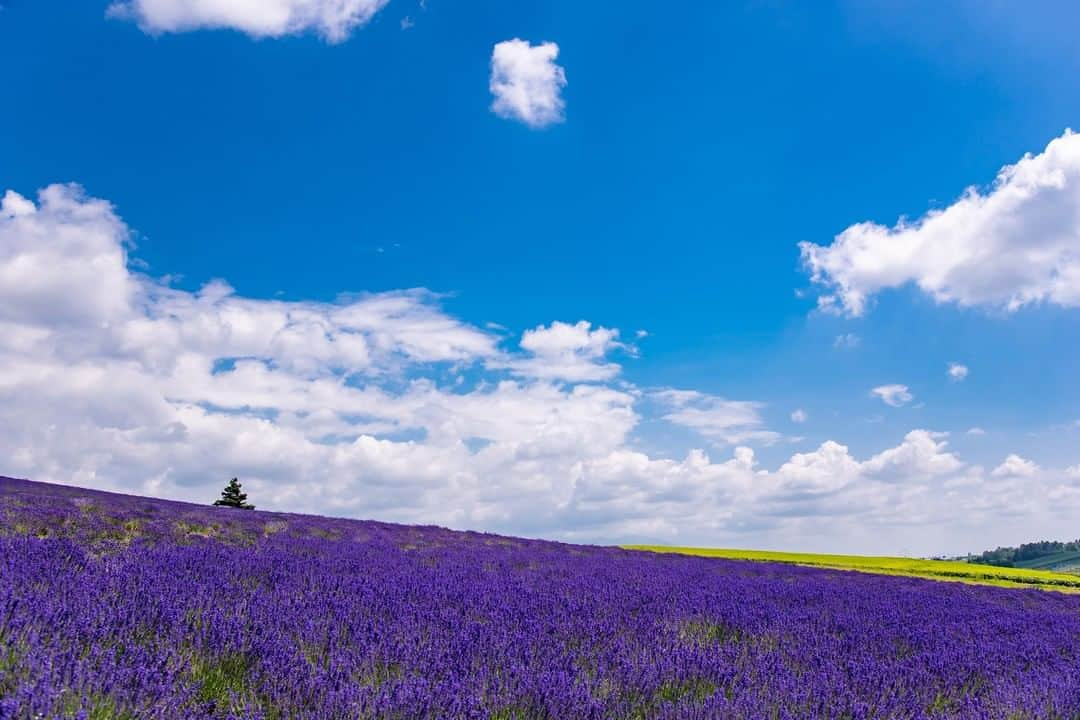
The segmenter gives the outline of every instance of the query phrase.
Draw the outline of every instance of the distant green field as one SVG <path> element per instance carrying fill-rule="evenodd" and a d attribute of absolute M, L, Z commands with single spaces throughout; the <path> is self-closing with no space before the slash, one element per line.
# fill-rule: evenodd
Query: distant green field
<path fill-rule="evenodd" d="M 1015 566 L 1019 568 L 1038 569 L 1073 573 L 1080 572 L 1080 551 L 1064 551 L 1047 555 L 1026 561 L 1016 562 Z"/>
<path fill-rule="evenodd" d="M 873 573 L 927 578 L 931 579 L 1019 588 L 1038 588 L 1068 592 L 1080 592 L 1080 576 L 1035 569 L 1005 568 L 961 562 L 916 559 L 911 558 L 816 554 L 749 550 L 630 545 L 625 549 L 733 559 L 774 562 Z"/>

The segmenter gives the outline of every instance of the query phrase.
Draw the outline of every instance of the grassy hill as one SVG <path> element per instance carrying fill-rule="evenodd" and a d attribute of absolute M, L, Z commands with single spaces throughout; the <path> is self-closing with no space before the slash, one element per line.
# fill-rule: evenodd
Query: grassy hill
<path fill-rule="evenodd" d="M 699 556 L 784 563 L 796 565 L 931 579 L 1008 587 L 1032 587 L 1069 592 L 1080 592 L 1080 576 L 1049 570 L 1071 562 L 1080 567 L 1080 553 L 1061 553 L 1063 557 L 1048 565 L 1031 564 L 1021 568 L 1008 568 L 962 562 L 908 558 L 799 553 L 730 549 L 721 549 L 634 545 L 624 547 L 628 549 Z"/>
<path fill-rule="evenodd" d="M 1018 568 L 1036 569 L 1080 575 L 1080 551 L 1063 551 L 1028 560 L 1014 562 L 1014 566 Z"/>
<path fill-rule="evenodd" d="M 1021 544 L 1016 547 L 999 547 L 967 558 L 968 561 L 976 564 L 1010 568 L 1036 569 L 1080 575 L 1080 540 L 1066 541 L 1044 540 Z"/>
<path fill-rule="evenodd" d="M 140 717 L 197 720 L 338 720 L 342 718 L 433 720 L 756 720 L 763 717 L 895 719 L 1080 718 L 1080 595 L 926 581 L 904 560 L 681 549 L 685 554 L 643 552 L 375 522 L 193 505 L 0 478 L 0 717 L 4 720 L 135 720 Z M 1029 570 L 1008 572 L 1010 579 L 1048 576 Z M 836 571 L 837 567 L 873 569 L 878 573 Z"/>

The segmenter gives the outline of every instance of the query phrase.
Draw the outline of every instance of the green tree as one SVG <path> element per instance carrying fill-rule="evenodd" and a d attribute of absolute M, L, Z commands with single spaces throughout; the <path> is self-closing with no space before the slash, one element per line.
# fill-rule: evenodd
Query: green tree
<path fill-rule="evenodd" d="M 248 496 L 241 489 L 241 485 L 235 476 L 226 486 L 221 495 L 221 498 L 214 502 L 214 506 L 223 506 L 249 510 L 254 509 L 255 506 L 246 502 Z"/>

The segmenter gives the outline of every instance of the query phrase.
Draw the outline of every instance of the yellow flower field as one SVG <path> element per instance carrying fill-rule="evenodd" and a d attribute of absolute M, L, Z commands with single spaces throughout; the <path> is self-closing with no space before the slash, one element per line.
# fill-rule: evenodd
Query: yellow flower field
<path fill-rule="evenodd" d="M 819 554 L 753 550 L 637 545 L 627 545 L 625 549 L 755 561 L 776 562 L 824 568 L 916 577 L 941 580 L 1020 588 L 1031 587 L 1068 592 L 1080 592 L 1080 575 L 1076 575 L 1037 570 L 998 567 L 953 561 L 931 560 L 915 558 Z"/>

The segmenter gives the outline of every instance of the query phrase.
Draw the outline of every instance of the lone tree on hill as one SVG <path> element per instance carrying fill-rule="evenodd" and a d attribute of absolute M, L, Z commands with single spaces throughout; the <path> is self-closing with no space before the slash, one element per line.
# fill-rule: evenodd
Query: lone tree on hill
<path fill-rule="evenodd" d="M 241 491 L 241 485 L 235 476 L 226 486 L 221 495 L 221 498 L 214 502 L 214 506 L 223 506 L 249 510 L 254 509 L 255 506 L 246 502 L 248 496 Z"/>

